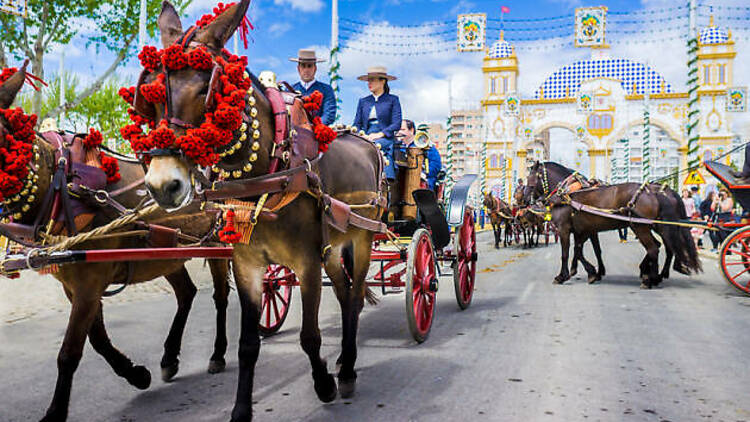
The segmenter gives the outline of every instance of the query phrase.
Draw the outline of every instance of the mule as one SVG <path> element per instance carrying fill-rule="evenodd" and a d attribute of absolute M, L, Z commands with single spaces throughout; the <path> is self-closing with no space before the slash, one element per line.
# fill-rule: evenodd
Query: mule
<path fill-rule="evenodd" d="M 327 208 L 323 194 L 350 204 L 360 204 L 356 210 L 358 215 L 373 220 L 380 218 L 384 206 L 370 206 L 382 198 L 382 160 L 380 152 L 371 142 L 350 133 L 340 134 L 321 158 L 294 161 L 296 146 L 279 160 L 274 131 L 282 128 L 273 107 L 271 94 L 277 95 L 279 91 L 265 90 L 254 76 L 248 73 L 244 77 L 252 83 L 247 92 L 242 118 L 246 128 L 232 133 L 231 148 L 215 151 L 224 154 L 214 168 L 228 180 L 269 180 L 277 163 L 282 163 L 280 171 L 295 172 L 303 167 L 308 179 L 318 179 L 321 193 L 301 193 L 266 219 L 261 219 L 242 235 L 248 238 L 235 244 L 232 263 L 242 313 L 239 352 L 239 376 L 235 402 L 231 415 L 231 421 L 246 421 L 252 419 L 252 396 L 254 372 L 261 344 L 258 329 L 261 306 L 262 281 L 265 268 L 272 263 L 290 267 L 299 277 L 302 305 L 302 323 L 300 343 L 311 364 L 315 392 L 322 402 L 331 402 L 340 393 L 341 397 L 350 397 L 355 391 L 357 374 L 354 368 L 357 355 L 356 340 L 360 313 L 363 308 L 366 291 L 365 278 L 369 268 L 373 231 L 350 227 L 346 231 L 334 230 L 325 223 L 324 214 Z M 212 70 L 185 69 L 167 72 L 170 91 L 165 103 L 150 103 L 140 109 L 155 121 L 168 120 L 168 126 L 178 137 L 205 123 L 205 115 L 211 111 L 209 98 L 214 94 L 211 84 Z M 227 56 L 222 51 L 226 42 L 242 23 L 250 0 L 243 0 L 225 10 L 207 25 L 184 32 L 179 16 L 171 4 L 165 1 L 158 20 L 163 47 L 181 46 L 186 54 L 204 47 L 216 60 Z M 196 163 L 172 148 L 152 154 L 146 177 L 147 187 L 158 204 L 167 209 L 177 209 L 189 203 L 199 189 Z M 341 309 L 342 337 L 338 386 L 320 353 L 321 343 L 318 316 L 321 293 L 321 265 L 330 278 Z M 296 100 L 292 108 L 293 132 L 283 145 L 300 145 L 294 140 L 311 135 L 304 120 L 296 117 L 301 106 Z M 257 204 L 267 198 L 262 190 L 250 195 L 238 190 L 238 195 L 245 201 Z M 142 83 L 151 83 L 159 78 L 163 70 L 146 73 Z"/>
<path fill-rule="evenodd" d="M 165 342 L 161 364 L 163 381 L 170 381 L 178 372 L 182 338 L 190 309 L 197 290 L 184 265 L 184 260 L 130 263 L 79 263 L 63 265 L 52 275 L 61 282 L 65 293 L 72 306 L 66 332 L 57 357 L 58 374 L 53 399 L 42 421 L 64 421 L 67 417 L 73 377 L 82 356 L 84 344 L 87 337 L 95 351 L 105 359 L 116 373 L 138 389 L 147 389 L 151 382 L 151 374 L 145 366 L 136 365 L 112 344 L 107 334 L 103 317 L 102 297 L 109 285 L 119 283 L 131 284 L 153 280 L 163 275 L 174 290 L 178 306 Z M 36 190 L 29 196 L 17 202 L 7 202 L 2 208 L 9 214 L 23 213 L 15 223 L 32 225 L 36 214 L 42 212 L 42 203 L 51 187 L 51 179 L 56 167 L 55 148 L 40 136 L 36 136 L 33 142 Z M 209 365 L 209 373 L 222 372 L 225 366 L 226 336 L 226 312 L 228 296 L 228 262 L 219 260 L 209 260 L 214 287 L 213 299 L 217 310 L 214 349 Z M 134 188 L 145 175 L 139 162 L 118 157 L 121 178 L 119 182 L 107 186 L 107 192 L 122 191 L 115 199 L 124 207 L 135 208 L 143 199 Z M 148 218 L 148 222 L 179 228 L 185 233 L 201 238 L 213 228 L 213 220 L 195 208 L 176 214 L 158 213 Z M 76 249 L 144 248 L 149 246 L 144 238 L 116 237 L 102 240 L 91 240 L 77 245 Z M 25 75 L 25 66 L 0 87 L 0 109 L 9 108 L 23 84 Z M 118 215 L 114 210 L 101 210 L 83 230 L 99 227 Z M 14 133 L 5 118 L 0 116 L 0 133 Z M 0 137 L 0 146 L 4 146 L 4 137 Z M 28 209 L 22 210 L 27 203 Z"/>
<path fill-rule="evenodd" d="M 667 225 L 633 223 L 582 211 L 576 211 L 570 204 L 571 200 L 584 205 L 648 219 L 674 221 L 684 218 L 685 214 L 684 206 L 675 192 L 662 186 L 645 184 L 627 183 L 568 192 L 566 185 L 575 172 L 558 164 L 549 162 L 537 162 L 530 169 L 527 186 L 529 186 L 528 198 L 544 198 L 552 204 L 552 217 L 561 234 L 561 271 L 555 279 L 555 283 L 562 283 L 570 278 L 567 267 L 567 261 L 569 250 L 569 236 L 571 232 L 581 236 L 576 242 L 575 256 L 582 255 L 581 249 L 583 241 L 601 231 L 613 230 L 630 226 L 645 249 L 646 255 L 640 265 L 642 288 L 651 288 L 659 284 L 665 274 L 658 271 L 658 253 L 660 245 L 651 232 L 653 230 L 659 234 L 664 241 L 668 256 L 665 268 L 669 265 L 671 259 L 668 255 L 674 254 L 674 270 L 686 274 L 702 271 L 697 255 L 697 250 L 687 228 Z M 591 281 L 593 268 L 587 267 Z"/>

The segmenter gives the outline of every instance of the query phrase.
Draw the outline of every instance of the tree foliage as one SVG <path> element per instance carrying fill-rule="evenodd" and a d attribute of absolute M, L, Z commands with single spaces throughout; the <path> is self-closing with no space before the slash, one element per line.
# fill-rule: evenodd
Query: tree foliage
<path fill-rule="evenodd" d="M 75 38 L 81 37 L 85 40 L 86 46 L 109 51 L 115 56 L 109 64 L 102 64 L 99 73 L 90 85 L 78 91 L 78 95 L 62 106 L 57 106 L 42 113 L 42 94 L 35 94 L 32 99 L 32 111 L 42 117 L 54 117 L 64 111 L 73 109 L 82 103 L 84 99 L 96 92 L 123 62 L 137 54 L 135 45 L 138 33 L 138 17 L 140 13 L 140 0 L 109 0 L 105 2 L 98 0 L 27 0 L 28 15 L 26 19 L 12 15 L 0 14 L 0 65 L 7 67 L 9 56 L 19 60 L 27 57 L 32 63 L 31 72 L 43 78 L 45 74 L 44 61 L 45 55 L 56 47 L 63 48 Z M 147 0 L 147 31 L 153 37 L 157 29 L 157 20 L 161 7 L 161 0 Z M 181 12 L 193 0 L 174 0 L 173 4 Z"/>

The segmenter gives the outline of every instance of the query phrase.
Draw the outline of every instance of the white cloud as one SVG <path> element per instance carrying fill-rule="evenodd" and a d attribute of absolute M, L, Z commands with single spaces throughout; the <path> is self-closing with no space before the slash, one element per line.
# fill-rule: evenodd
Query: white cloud
<path fill-rule="evenodd" d="M 304 12 L 317 12 L 324 8 L 324 3 L 320 0 L 274 0 L 274 4 L 281 6 L 287 5 L 291 7 L 292 9 L 297 10 Z"/>
<path fill-rule="evenodd" d="M 287 22 L 280 22 L 272 24 L 268 29 L 269 34 L 270 33 L 271 38 L 278 38 L 282 36 L 290 30 L 292 29 L 292 25 Z"/>

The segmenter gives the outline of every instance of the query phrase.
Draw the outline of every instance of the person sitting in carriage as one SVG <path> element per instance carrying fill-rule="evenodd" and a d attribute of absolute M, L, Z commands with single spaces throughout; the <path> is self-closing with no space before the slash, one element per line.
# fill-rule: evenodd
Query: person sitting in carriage
<path fill-rule="evenodd" d="M 386 68 L 381 65 L 368 68 L 367 74 L 359 76 L 357 80 L 366 81 L 371 94 L 359 99 L 353 124 L 358 129 L 364 131 L 367 139 L 378 144 L 387 162 L 384 170 L 392 197 L 397 192 L 396 170 L 393 153 L 396 133 L 400 130 L 402 122 L 402 114 L 400 102 L 397 96 L 390 93 L 389 82 L 397 79 L 394 75 L 389 75 Z M 394 207 L 399 201 L 393 197 L 389 201 L 389 208 Z"/>
<path fill-rule="evenodd" d="M 315 75 L 317 70 L 317 64 L 326 60 L 317 58 L 315 50 L 307 49 L 301 49 L 298 53 L 298 57 L 288 59 L 297 63 L 297 70 L 300 77 L 300 81 L 294 84 L 293 88 L 304 96 L 307 96 L 318 90 L 323 96 L 321 108 L 316 112 L 316 116 L 320 117 L 323 124 L 330 125 L 334 123 L 336 116 L 336 101 L 335 94 L 331 86 L 315 79 Z"/>
<path fill-rule="evenodd" d="M 425 161 L 424 166 L 426 177 L 427 187 L 432 190 L 438 192 L 436 190 L 442 169 L 442 164 L 440 154 L 438 150 L 431 141 L 426 147 L 421 146 L 425 151 Z M 405 149 L 414 146 L 415 138 L 417 132 L 416 127 L 413 121 L 405 118 L 402 123 L 401 129 L 398 134 L 400 141 L 399 146 Z M 427 125 L 420 125 L 419 131 L 427 133 Z"/>

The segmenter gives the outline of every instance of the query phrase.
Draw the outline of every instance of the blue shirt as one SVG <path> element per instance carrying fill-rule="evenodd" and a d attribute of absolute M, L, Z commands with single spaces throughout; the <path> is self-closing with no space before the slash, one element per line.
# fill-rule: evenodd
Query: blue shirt
<path fill-rule="evenodd" d="M 361 98 L 359 101 L 353 125 L 362 130 L 367 131 L 371 109 L 374 105 L 381 132 L 384 133 L 385 138 L 393 139 L 396 132 L 400 131 L 402 120 L 402 115 L 400 102 L 398 97 L 394 95 L 384 93 L 376 101 L 373 95 Z"/>
<path fill-rule="evenodd" d="M 334 123 L 336 116 L 336 100 L 334 92 L 331 86 L 316 80 L 310 87 L 309 89 L 305 89 L 301 82 L 297 82 L 293 86 L 294 89 L 302 93 L 303 96 L 308 96 L 317 90 L 323 94 L 323 99 L 321 108 L 317 114 L 315 115 L 321 117 L 322 124 L 329 125 Z"/>
<path fill-rule="evenodd" d="M 433 144 L 427 151 L 426 157 L 428 161 L 428 172 L 427 177 L 428 185 L 430 189 L 434 190 L 437 182 L 438 173 L 442 170 L 442 166 L 441 157 L 437 148 Z"/>

